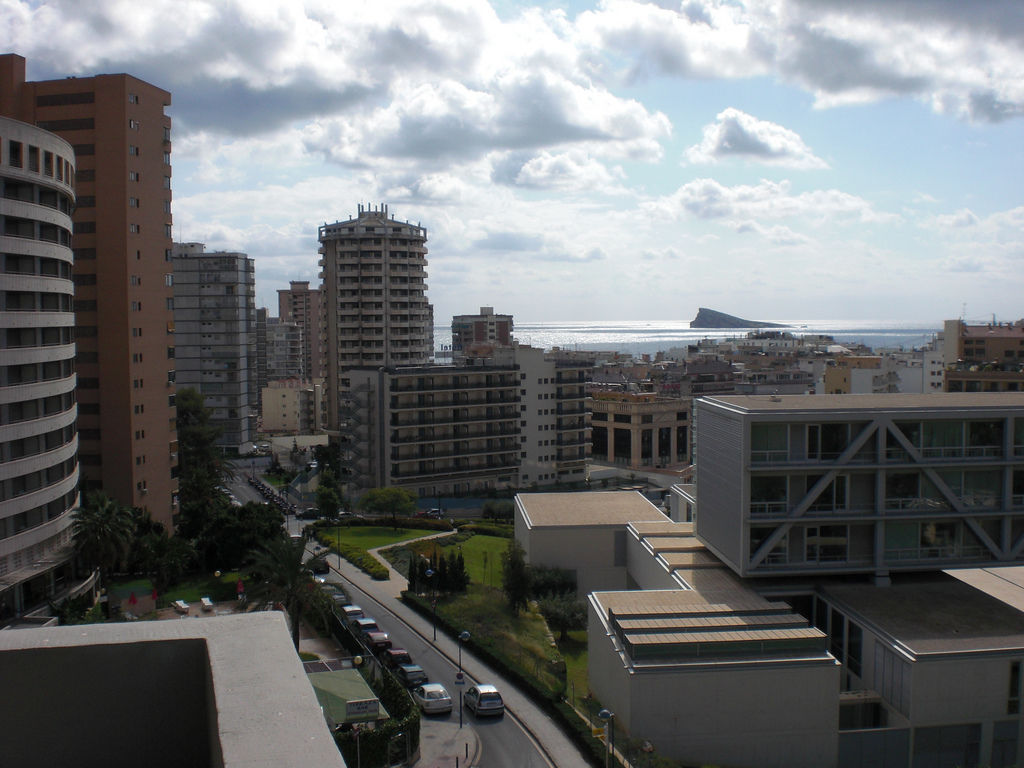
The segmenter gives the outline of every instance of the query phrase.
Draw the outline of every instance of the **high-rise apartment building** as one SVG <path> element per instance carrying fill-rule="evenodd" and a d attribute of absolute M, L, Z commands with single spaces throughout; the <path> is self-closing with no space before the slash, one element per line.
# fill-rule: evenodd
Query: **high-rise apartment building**
<path fill-rule="evenodd" d="M 256 308 L 256 386 L 258 392 L 257 405 L 261 413 L 262 405 L 262 390 L 267 386 L 267 340 L 268 308 Z"/>
<path fill-rule="evenodd" d="M 1024 319 L 1011 323 L 996 323 L 970 325 L 960 320 L 946 320 L 944 324 L 942 348 L 945 371 L 945 389 L 950 392 L 993 392 L 1024 391 Z"/>
<path fill-rule="evenodd" d="M 269 318 L 266 330 L 266 343 L 267 349 L 266 374 L 268 382 L 286 379 L 308 380 L 303 364 L 303 337 L 302 328 L 293 322 L 283 321 L 278 318 Z"/>
<path fill-rule="evenodd" d="M 211 409 L 211 423 L 222 428 L 216 444 L 229 451 L 246 450 L 255 439 L 257 399 L 256 323 L 254 261 L 244 253 L 228 252 L 206 252 L 203 243 L 175 243 L 174 248 L 174 313 L 178 386 L 194 388 L 202 394 L 207 408 Z"/>
<path fill-rule="evenodd" d="M 75 149 L 77 205 L 73 217 L 75 339 L 77 344 L 79 459 L 84 486 L 98 486 L 121 503 L 145 510 L 169 528 L 175 512 L 177 448 L 173 381 L 174 355 L 171 274 L 171 121 L 164 111 L 171 102 L 170 93 L 124 73 L 26 83 L 25 58 L 9 53 L 0 57 L 0 114 L 37 125 L 65 139 Z"/>
<path fill-rule="evenodd" d="M 319 234 L 322 274 L 322 314 L 324 335 L 329 429 L 339 428 L 339 409 L 343 408 L 348 387 L 342 382 L 348 369 L 364 367 L 374 368 L 426 364 L 431 357 L 433 342 L 433 313 L 426 297 L 426 230 L 418 225 L 399 221 L 389 216 L 387 205 L 372 209 L 359 205 L 357 218 L 320 227 Z"/>
<path fill-rule="evenodd" d="M 323 350 L 321 336 L 321 291 L 315 288 L 311 289 L 308 281 L 291 281 L 288 290 L 278 290 L 279 310 L 279 321 L 293 323 L 301 329 L 302 352 L 301 363 L 302 368 L 301 377 L 311 380 L 324 377 Z"/>
<path fill-rule="evenodd" d="M 47 132 L 21 122 L 0 117 L 0 335 L 0 588 L 0 624 L 60 596 L 70 586 L 72 510 L 77 506 L 79 470 L 77 456 L 71 232 L 72 226 L 74 155 L 70 144 Z"/>

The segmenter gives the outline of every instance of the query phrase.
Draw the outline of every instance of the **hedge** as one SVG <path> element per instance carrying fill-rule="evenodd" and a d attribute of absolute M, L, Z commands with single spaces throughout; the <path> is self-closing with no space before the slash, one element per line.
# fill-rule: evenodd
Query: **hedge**
<path fill-rule="evenodd" d="M 345 559 L 366 573 L 374 580 L 389 580 L 389 570 L 366 550 L 350 544 L 338 543 L 334 545 L 325 538 L 320 536 L 318 531 L 317 541 L 324 546 L 329 546 L 336 551 Z"/>

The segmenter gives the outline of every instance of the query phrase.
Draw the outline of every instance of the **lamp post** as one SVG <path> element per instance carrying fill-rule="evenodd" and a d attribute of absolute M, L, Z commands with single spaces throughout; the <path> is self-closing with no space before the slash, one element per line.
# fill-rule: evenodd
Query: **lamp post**
<path fill-rule="evenodd" d="M 460 683 L 463 679 L 462 658 L 462 649 L 463 643 L 467 642 L 471 636 L 469 632 L 464 629 L 458 636 L 459 641 L 458 670 L 457 679 Z"/>
<path fill-rule="evenodd" d="M 611 755 L 614 750 L 614 713 L 605 708 L 599 711 L 598 716 L 606 725 L 609 734 L 608 743 L 608 750 L 606 753 L 606 768 L 609 768 Z"/>
<path fill-rule="evenodd" d="M 433 641 L 436 642 L 436 594 L 434 588 L 434 582 L 433 578 L 435 573 L 433 569 L 428 568 L 425 573 L 425 574 L 430 581 L 431 587 L 432 622 Z"/>

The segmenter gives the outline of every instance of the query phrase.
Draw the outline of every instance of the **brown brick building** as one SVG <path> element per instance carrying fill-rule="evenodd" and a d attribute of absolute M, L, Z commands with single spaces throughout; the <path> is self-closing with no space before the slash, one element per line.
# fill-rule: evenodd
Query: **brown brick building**
<path fill-rule="evenodd" d="M 164 111 L 171 102 L 170 93 L 124 73 L 26 83 L 24 58 L 14 54 L 0 55 L 0 114 L 48 129 L 70 143 L 75 150 L 77 206 L 73 218 L 75 340 L 77 344 L 79 454 L 83 488 L 99 486 L 122 503 L 148 511 L 169 528 L 175 511 L 177 446 L 174 399 L 174 352 L 171 263 L 171 121 Z"/>

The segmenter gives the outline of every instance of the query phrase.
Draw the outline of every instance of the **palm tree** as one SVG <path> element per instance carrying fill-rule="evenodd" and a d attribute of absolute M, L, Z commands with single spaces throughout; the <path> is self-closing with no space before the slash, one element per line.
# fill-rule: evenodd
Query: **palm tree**
<path fill-rule="evenodd" d="M 248 599 L 260 602 L 264 601 L 283 605 L 291 624 L 293 644 L 299 650 L 300 624 L 304 613 L 314 605 L 316 589 L 312 571 L 304 562 L 306 539 L 292 540 L 283 536 L 268 541 L 250 555 L 246 570 L 251 585 L 248 590 Z"/>
<path fill-rule="evenodd" d="M 87 496 L 86 504 L 73 511 L 73 530 L 75 553 L 88 565 L 100 568 L 100 583 L 106 584 L 108 573 L 127 557 L 134 535 L 134 521 L 130 510 L 101 491 L 96 491 Z"/>

